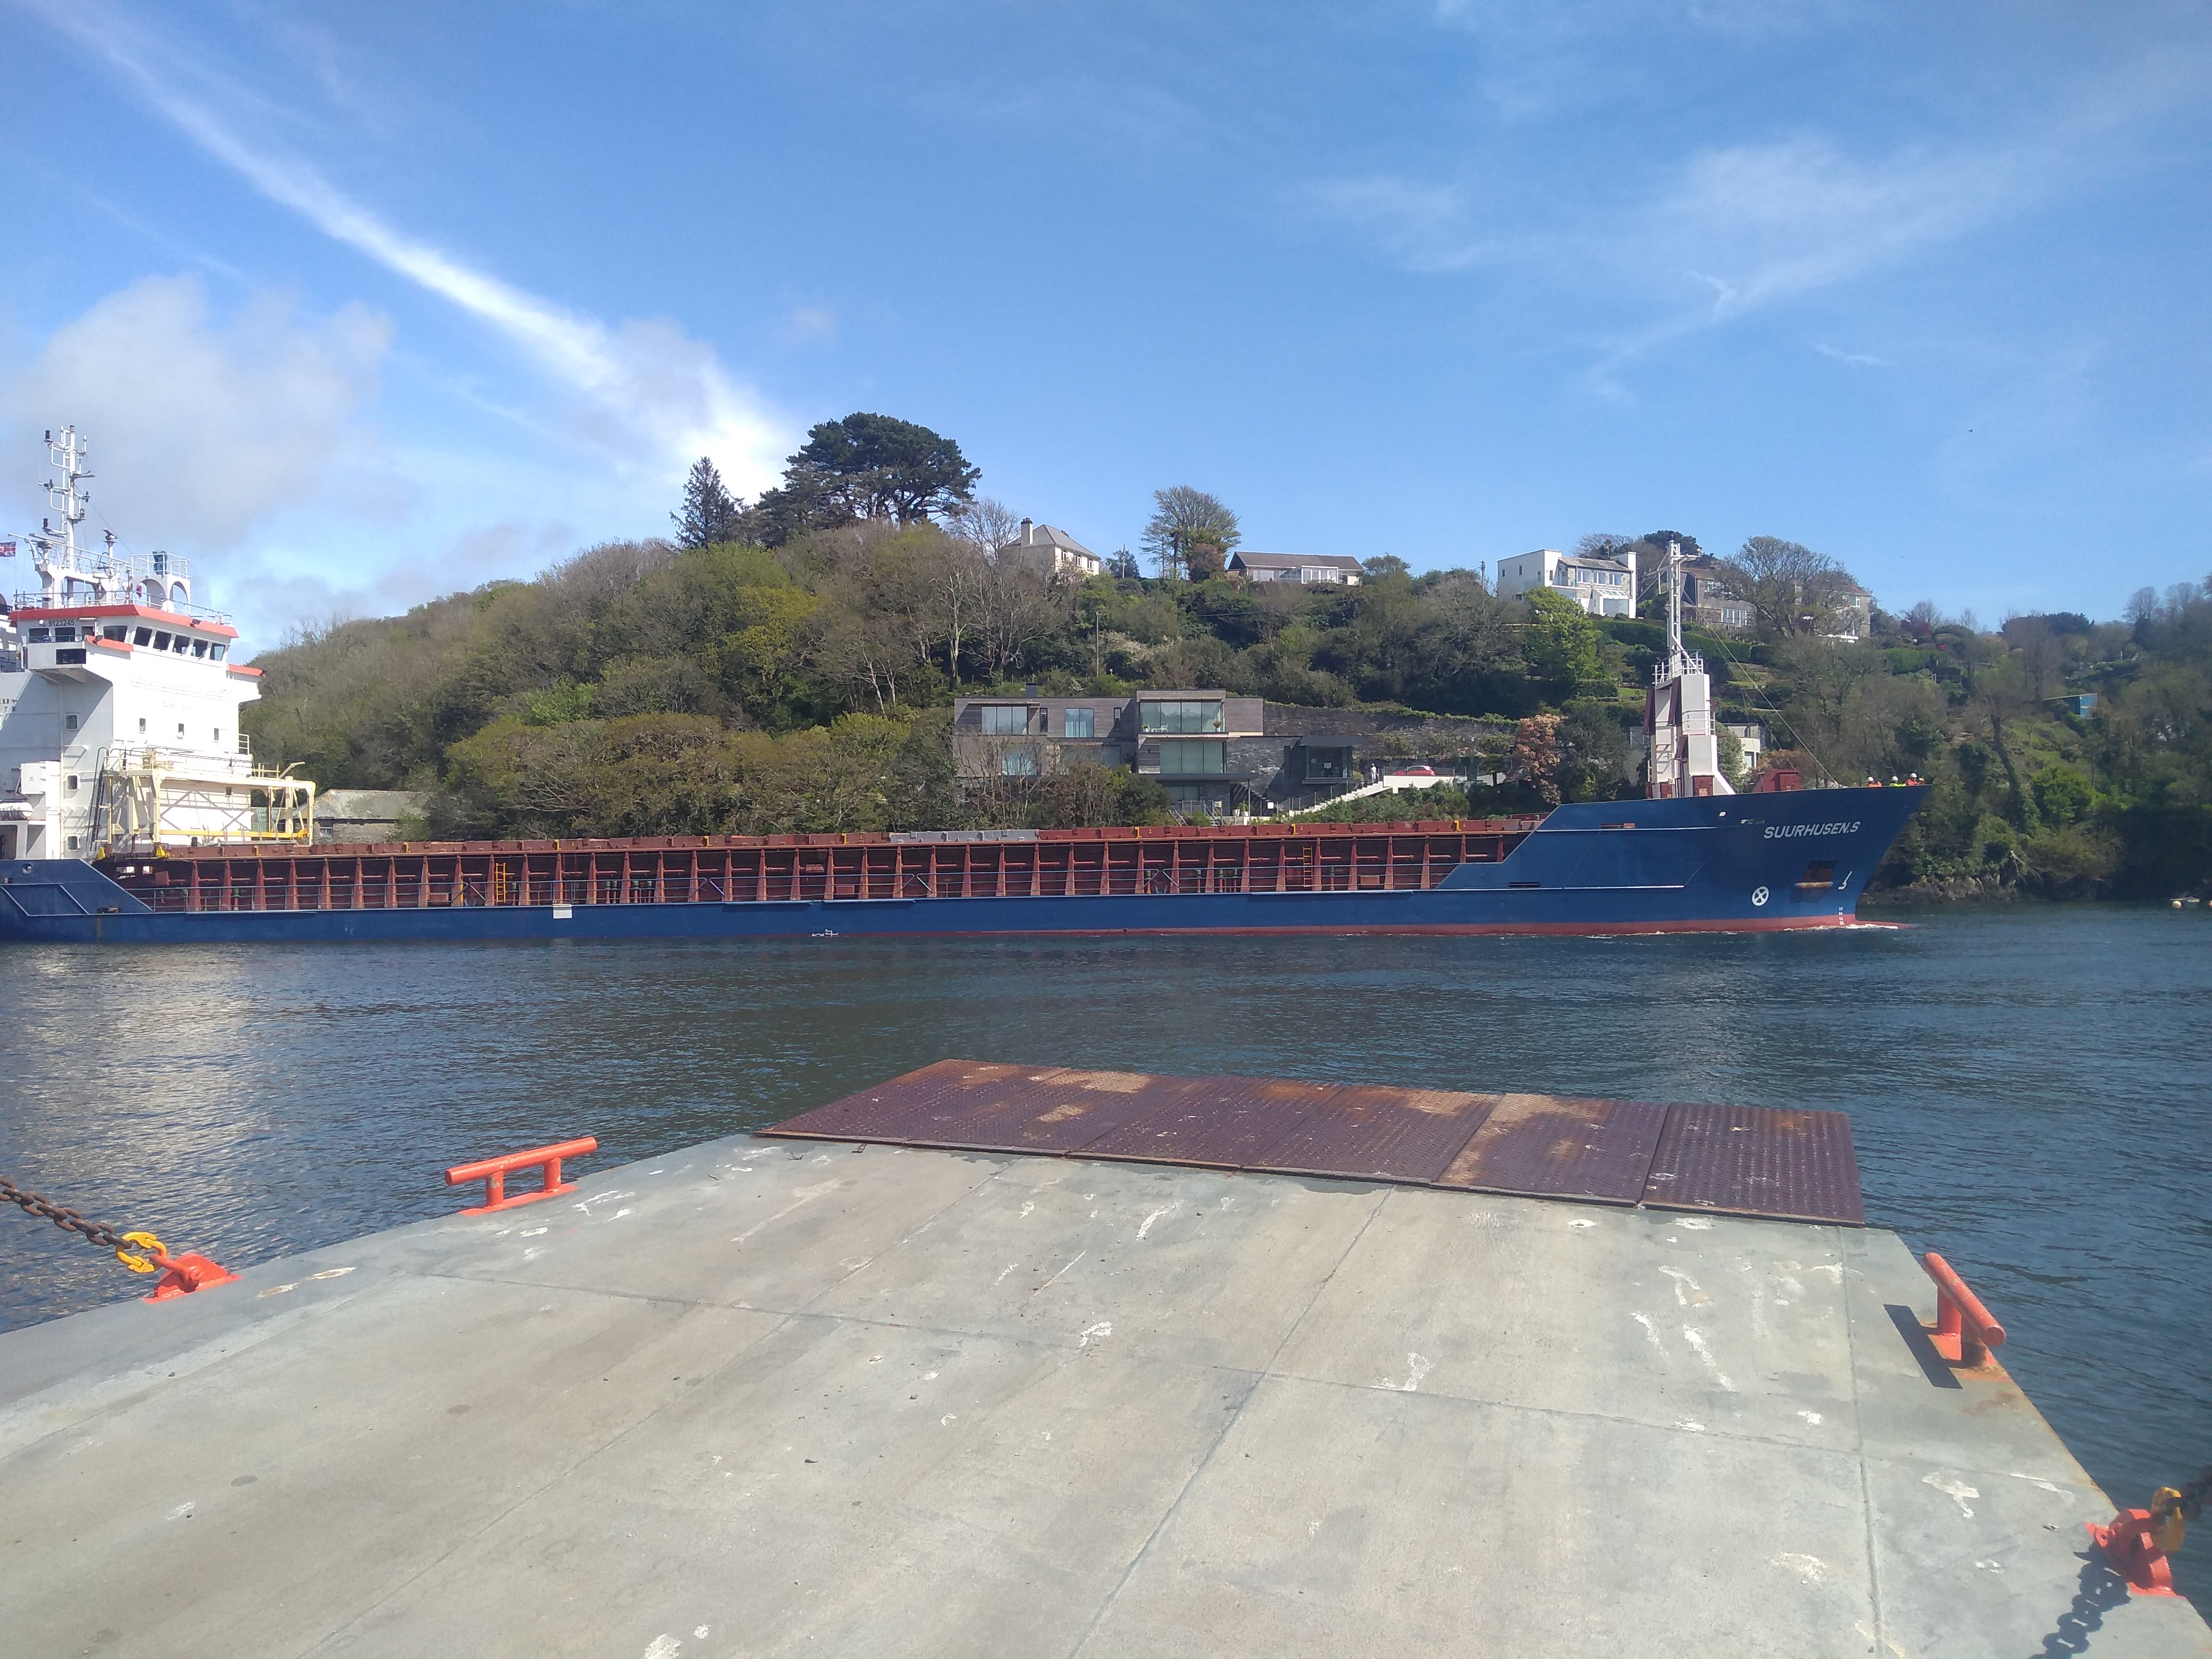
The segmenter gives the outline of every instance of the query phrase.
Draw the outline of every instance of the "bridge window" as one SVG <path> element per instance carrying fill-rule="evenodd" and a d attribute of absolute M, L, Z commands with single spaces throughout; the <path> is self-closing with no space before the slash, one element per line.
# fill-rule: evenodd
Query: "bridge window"
<path fill-rule="evenodd" d="M 78 729 L 79 717 L 74 714 L 70 714 L 64 716 L 64 726 L 66 730 L 74 731 Z"/>
<path fill-rule="evenodd" d="M 144 647 L 149 645 L 152 637 L 152 630 L 145 627 L 138 627 L 132 635 L 132 643 L 137 647 Z"/>
<path fill-rule="evenodd" d="M 77 793 L 79 787 L 79 776 L 76 775 L 67 775 L 65 784 L 67 793 Z"/>
<path fill-rule="evenodd" d="M 102 635 L 106 640 L 115 642 L 121 642 L 125 641 L 128 631 L 126 625 L 115 624 L 105 626 L 102 629 Z"/>
<path fill-rule="evenodd" d="M 227 645 L 221 643 L 216 643 L 210 646 L 210 655 L 212 659 L 219 661 L 223 659 L 227 653 Z"/>
<path fill-rule="evenodd" d="M 153 637 L 153 649 L 164 652 L 169 648 L 171 636 L 165 631 L 156 631 Z"/>
<path fill-rule="evenodd" d="M 27 635 L 27 643 L 51 643 L 52 639 L 52 631 L 50 628 L 34 627 L 29 629 Z"/>

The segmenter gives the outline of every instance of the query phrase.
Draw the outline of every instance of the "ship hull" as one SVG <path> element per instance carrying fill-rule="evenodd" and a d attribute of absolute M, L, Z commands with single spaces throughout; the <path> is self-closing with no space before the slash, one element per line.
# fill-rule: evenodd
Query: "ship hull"
<path fill-rule="evenodd" d="M 1413 890 L 1106 894 L 1058 896 L 845 898 L 303 909 L 152 910 L 97 869 L 72 860 L 16 863 L 0 870 L 0 940 L 90 943 L 425 942 L 504 939 L 1166 934 L 1604 934 L 1809 930 L 1853 925 L 1858 896 L 1923 793 L 1907 787 L 1577 805 L 1558 808 L 1499 861 L 1462 863 L 1437 884 Z"/>

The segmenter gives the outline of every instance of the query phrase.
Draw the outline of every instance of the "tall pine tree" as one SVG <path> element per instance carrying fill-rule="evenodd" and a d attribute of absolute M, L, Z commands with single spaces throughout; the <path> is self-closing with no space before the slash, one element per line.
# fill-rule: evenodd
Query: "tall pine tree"
<path fill-rule="evenodd" d="M 727 490 L 717 467 L 708 457 L 702 456 L 694 464 L 686 479 L 681 511 L 671 514 L 678 530 L 678 544 L 684 549 L 695 549 L 744 539 L 744 505 Z"/>

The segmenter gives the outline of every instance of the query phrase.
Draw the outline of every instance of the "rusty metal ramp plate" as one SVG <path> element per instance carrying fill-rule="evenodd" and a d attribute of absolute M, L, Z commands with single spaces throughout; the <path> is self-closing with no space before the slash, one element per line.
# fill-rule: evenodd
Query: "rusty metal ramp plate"
<path fill-rule="evenodd" d="M 1340 1085 L 1216 1076 L 1202 1079 L 1157 1079 L 1155 1084 L 1182 1085 L 1142 1113 L 1071 1149 L 1079 1157 L 1164 1163 L 1232 1170 L 1245 1168 L 1300 1127 L 1336 1092 Z"/>
<path fill-rule="evenodd" d="M 1419 1184 L 1435 1182 L 1491 1114 L 1498 1096 L 1364 1085 L 1340 1085 L 1303 1121 L 1245 1166 L 1258 1171 L 1359 1178 Z"/>
<path fill-rule="evenodd" d="M 1668 1108 L 1668 1121 L 1642 1194 L 1644 1203 L 1653 1207 L 1710 1211 L 1863 1226 L 1865 1220 L 1853 1143 L 1847 1115 L 1835 1111 L 1679 1104 Z"/>
<path fill-rule="evenodd" d="M 929 1122 L 943 1112 L 973 1109 L 991 1095 L 1023 1083 L 1036 1068 L 959 1060 L 945 1060 L 842 1097 L 762 1131 L 765 1135 L 905 1144 L 910 1126 Z"/>
<path fill-rule="evenodd" d="M 1440 1187 L 1534 1196 L 1560 1197 L 1633 1206 L 1640 1200 L 1668 1111 L 1664 1106 L 1638 1103 L 1525 1094 L 1504 1094 L 1434 1184 Z"/>
<path fill-rule="evenodd" d="M 939 1099 L 907 1121 L 902 1132 L 907 1144 L 1050 1155 L 1066 1154 L 1135 1119 L 1169 1106 L 1200 1085 L 1200 1079 L 1066 1067 L 1024 1068 L 1017 1079 L 984 1083 L 968 1098 Z"/>

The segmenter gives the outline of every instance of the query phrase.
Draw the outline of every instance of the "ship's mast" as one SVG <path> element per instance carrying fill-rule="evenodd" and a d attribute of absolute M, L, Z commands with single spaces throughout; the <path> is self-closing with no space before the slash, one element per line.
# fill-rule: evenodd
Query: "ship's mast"
<path fill-rule="evenodd" d="M 1670 540 L 1668 550 L 1668 654 L 1665 677 L 1671 678 L 1702 668 L 1701 659 L 1692 657 L 1683 644 L 1681 610 L 1683 556 L 1679 540 Z"/>
<path fill-rule="evenodd" d="M 1719 764 L 1717 729 L 1710 683 L 1700 656 L 1686 648 L 1681 630 L 1685 559 L 1678 539 L 1668 547 L 1668 649 L 1665 662 L 1655 665 L 1652 687 L 1648 694 L 1645 727 L 1650 741 L 1648 793 L 1656 799 L 1734 793 Z"/>
<path fill-rule="evenodd" d="M 59 481 L 47 480 L 42 484 L 48 495 L 50 514 L 42 524 L 42 535 L 33 539 L 45 604 L 52 605 L 65 598 L 66 583 L 72 579 L 90 581 L 103 592 L 107 584 L 80 562 L 76 528 L 86 518 L 89 497 L 81 483 L 94 477 L 85 467 L 89 448 L 80 439 L 73 425 L 64 426 L 58 439 L 51 429 L 44 434 L 51 464 L 60 474 Z M 52 520 L 57 514 L 62 521 L 58 532 Z"/>
<path fill-rule="evenodd" d="M 81 544 L 77 529 L 88 516 L 89 494 L 82 483 L 94 476 L 88 470 L 88 447 L 71 424 L 44 434 L 52 466 L 59 476 L 42 483 L 49 496 L 49 511 L 39 532 L 28 536 L 41 586 L 40 603 L 49 607 L 72 602 L 71 584 L 90 588 L 94 603 L 108 604 L 119 598 L 162 609 L 191 611 L 191 594 L 189 565 L 164 551 L 153 551 L 143 568 L 130 557 L 118 553 L 118 538 L 112 529 L 104 532 L 102 545 Z"/>

